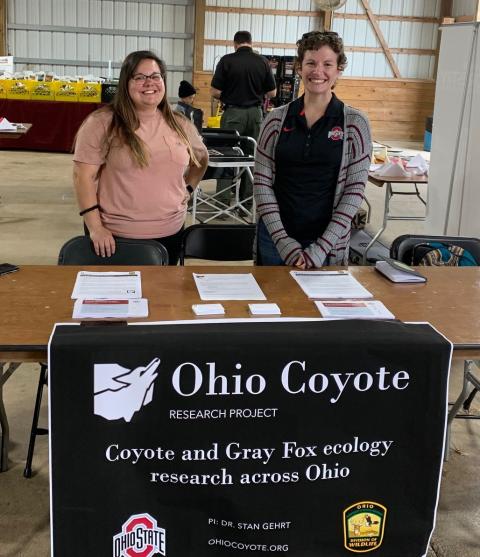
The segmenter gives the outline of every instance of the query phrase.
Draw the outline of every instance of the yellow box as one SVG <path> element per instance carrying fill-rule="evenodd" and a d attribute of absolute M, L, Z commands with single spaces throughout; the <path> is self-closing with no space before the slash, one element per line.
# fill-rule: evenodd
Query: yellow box
<path fill-rule="evenodd" d="M 80 102 L 84 102 L 101 103 L 101 83 L 81 82 L 76 85 L 77 87 L 78 97 Z"/>
<path fill-rule="evenodd" d="M 55 101 L 55 93 L 53 83 L 41 81 L 42 82 L 34 82 L 33 86 L 31 90 L 31 100 L 42 100 Z"/>
<path fill-rule="evenodd" d="M 78 94 L 77 90 L 76 83 L 58 81 L 54 83 L 55 101 L 72 102 L 78 102 Z"/>
<path fill-rule="evenodd" d="M 0 80 L 0 99 L 2 99 L 6 98 L 6 92 L 5 81 L 7 80 Z"/>
<path fill-rule="evenodd" d="M 207 118 L 207 128 L 220 128 L 221 116 L 212 116 Z"/>
<path fill-rule="evenodd" d="M 12 80 L 6 80 L 4 81 L 9 82 L 6 87 L 6 98 L 9 99 L 26 100 L 30 100 L 31 89 L 33 82 L 30 80 L 24 80 L 14 79 Z"/>

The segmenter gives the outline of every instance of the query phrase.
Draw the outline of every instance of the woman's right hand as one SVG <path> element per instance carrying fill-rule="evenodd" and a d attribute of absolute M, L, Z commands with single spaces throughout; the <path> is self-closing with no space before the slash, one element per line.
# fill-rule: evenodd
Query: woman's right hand
<path fill-rule="evenodd" d="M 294 266 L 303 270 L 307 269 L 306 268 L 306 262 L 304 257 L 303 254 L 300 254 L 296 261 L 295 260 Z"/>
<path fill-rule="evenodd" d="M 101 225 L 100 227 L 90 230 L 90 238 L 94 246 L 95 253 L 102 257 L 109 257 L 115 253 L 115 241 L 111 232 Z"/>

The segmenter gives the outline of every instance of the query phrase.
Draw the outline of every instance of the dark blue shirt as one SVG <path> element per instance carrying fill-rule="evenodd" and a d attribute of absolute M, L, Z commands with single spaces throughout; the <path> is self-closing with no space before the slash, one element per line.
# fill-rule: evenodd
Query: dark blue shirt
<path fill-rule="evenodd" d="M 290 106 L 277 143 L 275 154 L 276 173 L 274 190 L 278 201 L 281 219 L 288 235 L 301 243 L 305 247 L 322 235 L 332 216 L 335 190 L 342 157 L 344 126 L 344 104 L 333 95 L 324 115 L 312 127 L 308 128 L 304 112 L 304 100 L 303 96 L 293 102 Z"/>

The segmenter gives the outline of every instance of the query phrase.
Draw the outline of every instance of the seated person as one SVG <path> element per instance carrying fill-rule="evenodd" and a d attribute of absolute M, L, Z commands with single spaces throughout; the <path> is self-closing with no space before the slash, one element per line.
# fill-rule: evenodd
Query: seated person
<path fill-rule="evenodd" d="M 203 111 L 200 109 L 192 107 L 196 93 L 196 90 L 188 81 L 182 80 L 179 87 L 178 94 L 179 100 L 177 104 L 174 108 L 174 110 L 183 114 L 190 120 L 193 122 L 200 134 L 201 133 L 203 120 Z"/>

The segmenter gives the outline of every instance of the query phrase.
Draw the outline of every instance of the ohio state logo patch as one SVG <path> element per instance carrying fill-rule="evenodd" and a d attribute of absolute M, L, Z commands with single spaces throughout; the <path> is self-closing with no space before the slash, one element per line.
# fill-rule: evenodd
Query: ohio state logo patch
<path fill-rule="evenodd" d="M 343 131 L 341 127 L 337 126 L 334 126 L 328 133 L 328 138 L 334 140 L 332 141 L 337 141 L 343 139 L 344 132 Z"/>
<path fill-rule="evenodd" d="M 132 515 L 123 525 L 121 533 L 117 534 L 113 537 L 113 557 L 151 557 L 158 554 L 166 556 L 166 538 L 165 529 L 157 527 L 157 522 L 153 517 L 146 513 L 143 514 Z"/>

